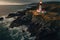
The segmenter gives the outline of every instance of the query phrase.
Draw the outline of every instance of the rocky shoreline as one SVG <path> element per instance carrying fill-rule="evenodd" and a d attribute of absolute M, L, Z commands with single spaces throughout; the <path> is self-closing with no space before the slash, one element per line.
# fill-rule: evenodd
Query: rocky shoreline
<path fill-rule="evenodd" d="M 60 6 L 60 5 L 56 6 L 52 6 L 56 4 L 51 5 L 53 4 L 48 5 L 50 4 L 47 5 L 49 6 L 43 7 L 46 11 L 47 11 L 46 16 L 42 17 L 41 15 L 37 16 L 34 16 L 32 12 L 29 11 L 31 10 L 33 10 L 31 11 L 36 10 L 37 6 L 33 6 L 30 8 L 25 9 L 21 11 L 17 11 L 17 13 L 11 13 L 5 18 L 13 18 L 14 16 L 15 20 L 13 21 L 12 21 L 9 27 L 11 28 L 18 27 L 22 25 L 26 25 L 28 29 L 26 31 L 30 32 L 32 34 L 29 36 L 33 37 L 31 36 L 36 36 L 36 39 L 34 40 L 60 40 L 59 36 L 60 38 L 60 36 L 57 35 L 60 35 L 60 34 L 58 34 L 60 31 L 60 20 L 59 20 L 56 19 L 57 17 L 58 15 L 59 17 L 58 19 L 60 18 L 60 15 L 59 15 L 60 11 L 59 12 L 60 8 L 60 7 L 57 6 Z M 25 32 L 25 30 L 21 30 L 24 32 Z M 57 20 L 55 20 L 52 18 L 54 18 Z M 50 13 L 55 12 L 52 14 Z M 0 19 L 3 20 L 1 17 Z M 53 20 L 48 20 L 51 19 L 53 19 Z M 57 9 L 57 7 L 58 7 L 58 8 Z M 56 15 L 55 16 L 55 14 L 56 14 Z M 49 18 L 49 17 L 50 17 L 51 18 Z"/>

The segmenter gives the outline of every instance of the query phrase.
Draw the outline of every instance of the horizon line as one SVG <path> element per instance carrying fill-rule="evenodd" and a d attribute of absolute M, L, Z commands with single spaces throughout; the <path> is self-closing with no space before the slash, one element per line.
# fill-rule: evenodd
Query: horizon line
<path fill-rule="evenodd" d="M 22 5 L 31 4 L 29 3 L 17 3 L 5 2 L 0 2 L 0 5 Z"/>

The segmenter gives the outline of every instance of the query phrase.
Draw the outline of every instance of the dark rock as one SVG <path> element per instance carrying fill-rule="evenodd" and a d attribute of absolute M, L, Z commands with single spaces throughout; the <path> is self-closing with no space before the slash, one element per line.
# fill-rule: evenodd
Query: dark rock
<path fill-rule="evenodd" d="M 56 37 L 58 37 L 58 33 L 57 35 L 59 29 L 60 29 L 57 24 L 57 26 L 55 26 L 56 22 L 54 21 L 50 23 L 49 21 L 50 26 L 46 26 L 46 28 L 43 28 L 39 31 L 38 32 L 36 35 L 36 40 L 57 40 L 60 39 Z"/>
<path fill-rule="evenodd" d="M 34 16 L 34 17 L 32 17 L 33 14 L 31 12 L 27 11 L 27 14 L 25 14 L 26 10 L 32 10 L 32 9 L 35 10 L 36 7 L 35 6 L 31 6 L 31 8 L 27 8 L 25 11 L 19 11 L 17 13 L 21 15 L 21 17 L 20 16 L 10 24 L 10 26 L 8 27 L 13 28 L 13 27 L 18 27 L 18 26 L 25 25 L 28 26 L 28 31 L 31 33 L 31 36 L 36 36 L 36 39 L 35 40 L 59 40 L 60 38 L 59 38 L 60 36 L 58 37 L 59 34 L 58 33 L 60 33 L 59 29 L 60 30 L 60 20 L 59 21 L 58 20 L 50 20 L 50 21 L 44 20 L 43 17 L 41 17 L 40 15 L 39 16 Z M 51 7 L 47 6 L 45 10 L 47 10 L 47 11 L 52 11 L 50 10 Z M 57 11 L 58 12 L 57 10 L 53 9 L 53 11 Z M 24 30 L 21 31 L 25 32 Z M 22 14 L 20 14 L 21 12 Z M 60 10 L 58 9 L 58 10 Z M 24 15 L 22 16 L 22 15 Z M 34 19 L 32 20 L 32 19 Z M 25 14 L 25 15 L 24 14 Z"/>
<path fill-rule="evenodd" d="M 0 17 L 0 21 L 4 20 L 4 18 L 2 17 Z"/>
<path fill-rule="evenodd" d="M 56 8 L 54 9 L 53 9 L 50 11 L 60 13 L 60 10 L 59 12 L 60 8 Z"/>
<path fill-rule="evenodd" d="M 14 28 L 12 27 L 17 27 L 23 25 L 28 25 L 31 21 L 32 17 L 32 13 L 28 13 L 30 14 L 25 15 L 22 17 L 18 17 L 17 19 L 13 21 L 9 27 Z"/>
<path fill-rule="evenodd" d="M 11 13 L 5 18 L 10 18 L 14 17 L 18 16 L 16 17 L 20 16 L 21 17 L 25 15 L 26 10 L 19 10 L 21 11 L 17 11 L 16 13 Z"/>
<path fill-rule="evenodd" d="M 15 13 L 11 13 L 5 18 L 13 18 L 11 17 L 19 16 L 19 14 Z"/>

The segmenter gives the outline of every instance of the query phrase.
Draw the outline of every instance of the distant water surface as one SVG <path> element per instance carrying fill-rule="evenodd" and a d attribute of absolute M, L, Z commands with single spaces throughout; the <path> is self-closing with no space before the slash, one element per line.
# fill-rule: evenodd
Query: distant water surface
<path fill-rule="evenodd" d="M 18 10 L 23 9 L 27 6 L 25 5 L 0 5 L 0 16 L 9 14 L 11 12 L 16 12 Z"/>

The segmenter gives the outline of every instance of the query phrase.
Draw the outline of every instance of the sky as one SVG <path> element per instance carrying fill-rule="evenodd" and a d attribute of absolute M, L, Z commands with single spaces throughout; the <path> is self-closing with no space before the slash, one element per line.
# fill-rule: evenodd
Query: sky
<path fill-rule="evenodd" d="M 41 0 L 0 0 L 1 1 L 13 2 L 20 2 L 18 3 L 23 2 L 39 2 Z M 57 0 L 42 0 L 45 1 L 59 1 Z"/>
<path fill-rule="evenodd" d="M 0 0 L 0 5 L 13 5 L 17 4 L 15 5 L 20 4 L 29 3 L 33 3 L 41 1 L 39 0 Z M 42 0 L 45 1 L 60 1 L 58 0 Z"/>

